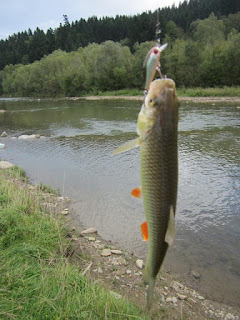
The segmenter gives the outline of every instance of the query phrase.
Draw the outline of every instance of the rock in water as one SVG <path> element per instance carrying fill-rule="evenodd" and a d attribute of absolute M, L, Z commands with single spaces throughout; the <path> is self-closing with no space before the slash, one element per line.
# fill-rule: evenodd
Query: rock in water
<path fill-rule="evenodd" d="M 14 167 L 14 165 L 6 161 L 0 161 L 0 169 L 6 169 Z"/>
<path fill-rule="evenodd" d="M 82 235 L 87 234 L 96 233 L 97 231 L 97 229 L 93 227 L 91 228 L 86 229 L 81 232 Z"/>
<path fill-rule="evenodd" d="M 4 131 L 3 133 L 2 131 L 1 137 L 7 137 L 7 133 Z"/>

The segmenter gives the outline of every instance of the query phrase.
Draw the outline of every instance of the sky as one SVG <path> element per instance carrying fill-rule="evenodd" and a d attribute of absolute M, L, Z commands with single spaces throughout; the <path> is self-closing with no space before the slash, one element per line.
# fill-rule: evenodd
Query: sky
<path fill-rule="evenodd" d="M 159 7 L 172 6 L 174 3 L 177 7 L 180 1 L 181 0 L 84 0 L 19 0 L 0 0 L 0 39 L 6 38 L 12 34 L 30 29 L 35 30 L 37 26 L 45 31 L 49 28 L 57 28 L 63 20 L 63 14 L 67 15 L 70 22 L 84 18 L 86 19 L 92 15 L 99 17 L 105 16 L 128 15 L 132 15 L 144 12 L 149 10 L 154 11 Z"/>

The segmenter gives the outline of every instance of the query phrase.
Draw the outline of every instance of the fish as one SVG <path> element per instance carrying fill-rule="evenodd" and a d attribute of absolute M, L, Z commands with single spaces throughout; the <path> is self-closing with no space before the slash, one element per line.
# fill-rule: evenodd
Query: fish
<path fill-rule="evenodd" d="M 149 50 L 149 51 L 144 61 L 143 67 L 146 68 L 146 79 L 144 88 L 145 90 L 149 90 L 149 87 L 155 76 L 156 72 L 158 69 L 160 61 L 160 55 L 163 50 L 167 47 L 167 44 L 166 44 L 159 46 L 155 46 Z"/>
<path fill-rule="evenodd" d="M 143 274 L 144 281 L 147 286 L 147 307 L 150 309 L 152 302 L 154 288 L 157 275 L 164 260 L 167 250 L 173 243 L 176 232 L 175 220 L 178 182 L 178 109 L 179 105 L 176 92 L 175 82 L 171 79 L 158 79 L 151 82 L 148 93 L 145 97 L 142 107 L 138 116 L 137 128 L 138 138 L 126 143 L 115 150 L 115 154 L 140 146 L 140 167 L 141 187 L 135 188 L 131 193 L 137 197 L 142 195 L 146 220 L 141 226 L 144 240 L 148 240 L 148 252 Z"/>

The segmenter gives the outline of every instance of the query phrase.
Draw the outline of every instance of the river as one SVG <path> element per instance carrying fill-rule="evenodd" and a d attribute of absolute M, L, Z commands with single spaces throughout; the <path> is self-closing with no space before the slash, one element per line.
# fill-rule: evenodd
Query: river
<path fill-rule="evenodd" d="M 114 149 L 125 142 L 136 137 L 136 121 L 141 103 L 137 101 L 106 100 L 96 101 L 80 100 L 76 101 L 0 99 L 0 109 L 6 109 L 6 113 L 0 113 L 0 130 L 7 132 L 8 138 L 0 138 L 0 142 L 6 143 L 6 150 L 0 150 L 0 158 L 14 163 L 26 170 L 33 183 L 43 183 L 59 189 L 63 195 L 73 198 L 76 211 L 76 221 L 81 221 L 85 226 L 96 227 L 100 235 L 107 240 L 111 240 L 139 257 L 146 258 L 147 244 L 142 241 L 140 233 L 140 224 L 145 220 L 142 201 L 130 197 L 131 190 L 140 185 L 139 168 L 139 150 L 136 149 L 116 156 L 111 155 Z M 179 185 L 177 215 L 177 234 L 173 247 L 168 250 L 165 266 L 203 293 L 205 297 L 240 307 L 240 151 L 240 110 L 237 104 L 224 102 L 211 104 L 203 103 L 183 102 L 180 108 L 179 131 Z M 43 136 L 39 139 L 25 140 L 11 139 L 20 135 L 37 133 Z M 193 269 L 201 273 L 201 280 L 194 280 L 190 274 Z"/>

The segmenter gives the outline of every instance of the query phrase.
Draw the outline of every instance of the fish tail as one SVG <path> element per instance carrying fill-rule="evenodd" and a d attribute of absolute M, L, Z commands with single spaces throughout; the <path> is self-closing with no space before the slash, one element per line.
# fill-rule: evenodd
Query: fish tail
<path fill-rule="evenodd" d="M 146 266 L 143 271 L 143 276 L 144 282 L 147 286 L 148 284 L 147 291 L 147 308 L 150 309 L 152 302 L 153 296 L 153 292 L 155 285 L 156 278 L 152 278 L 149 274 L 148 269 Z"/>

